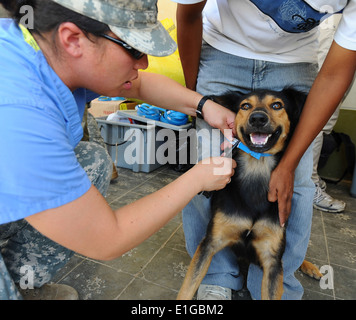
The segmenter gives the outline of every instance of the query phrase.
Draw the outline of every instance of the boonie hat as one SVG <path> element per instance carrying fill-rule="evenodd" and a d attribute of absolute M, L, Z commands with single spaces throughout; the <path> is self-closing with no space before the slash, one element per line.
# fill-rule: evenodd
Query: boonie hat
<path fill-rule="evenodd" d="M 176 44 L 162 25 L 157 19 L 157 0 L 51 0 L 69 9 L 103 23 L 107 24 L 113 33 L 134 48 L 144 53 L 154 56 L 166 56 L 172 54 L 177 48 Z"/>

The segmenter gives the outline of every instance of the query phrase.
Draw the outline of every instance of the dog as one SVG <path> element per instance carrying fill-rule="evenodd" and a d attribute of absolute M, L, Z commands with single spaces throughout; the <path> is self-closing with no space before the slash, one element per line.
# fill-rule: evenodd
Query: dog
<path fill-rule="evenodd" d="M 208 269 L 212 258 L 217 252 L 228 246 L 232 247 L 239 256 L 243 255 L 252 263 L 259 265 L 263 270 L 261 297 L 265 300 L 276 300 L 281 299 L 283 291 L 283 274 L 282 257 L 285 248 L 286 228 L 280 226 L 277 202 L 269 202 L 267 196 L 271 172 L 279 162 L 296 126 L 306 98 L 305 94 L 291 88 L 287 88 L 281 91 L 259 90 L 246 94 L 231 92 L 218 96 L 209 96 L 212 100 L 236 112 L 235 126 L 237 138 L 245 148 L 235 150 L 232 156 L 237 161 L 237 167 L 231 181 L 224 189 L 214 192 L 211 196 L 212 217 L 209 223 L 206 234 L 196 250 L 177 298 L 179 300 L 185 300 L 192 299 Z M 322 276 L 316 266 L 306 261 L 302 264 L 302 270 L 308 274 L 317 278 Z"/>

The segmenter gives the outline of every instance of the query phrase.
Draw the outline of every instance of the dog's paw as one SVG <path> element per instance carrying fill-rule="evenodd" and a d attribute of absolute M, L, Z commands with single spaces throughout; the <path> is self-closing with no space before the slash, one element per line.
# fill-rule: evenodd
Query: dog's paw
<path fill-rule="evenodd" d="M 301 271 L 310 277 L 315 278 L 313 279 L 320 280 L 323 276 L 323 275 L 320 271 L 317 266 L 316 266 L 312 263 L 308 261 L 304 260 L 301 266 L 300 267 Z"/>

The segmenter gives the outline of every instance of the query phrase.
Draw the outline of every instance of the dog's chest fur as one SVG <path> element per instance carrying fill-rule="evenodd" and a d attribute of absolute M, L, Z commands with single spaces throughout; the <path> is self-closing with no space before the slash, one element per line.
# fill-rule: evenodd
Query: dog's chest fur
<path fill-rule="evenodd" d="M 236 183 L 245 184 L 250 184 L 252 180 L 256 180 L 260 181 L 260 186 L 268 184 L 272 170 L 275 168 L 277 160 L 276 156 L 272 156 L 262 157 L 260 159 L 256 159 L 245 153 L 240 152 L 235 159 L 237 163 L 236 173 L 234 179 L 237 180 Z M 254 187 L 258 188 L 258 185 Z"/>
<path fill-rule="evenodd" d="M 267 215 L 274 220 L 279 217 L 275 213 L 274 207 L 277 205 L 268 201 L 267 196 L 270 177 L 272 171 L 277 164 L 278 160 L 277 156 L 262 157 L 258 160 L 240 150 L 234 158 L 237 162 L 237 166 L 235 170 L 235 174 L 232 179 L 231 183 L 228 184 L 225 189 L 217 192 L 213 195 L 212 203 L 213 213 L 218 208 L 222 209 L 226 214 L 236 216 L 247 216 L 253 220 Z"/>

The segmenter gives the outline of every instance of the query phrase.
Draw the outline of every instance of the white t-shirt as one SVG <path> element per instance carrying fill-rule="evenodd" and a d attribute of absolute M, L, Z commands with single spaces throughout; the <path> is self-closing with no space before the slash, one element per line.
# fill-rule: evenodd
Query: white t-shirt
<path fill-rule="evenodd" d="M 230 0 L 208 0 L 203 11 L 203 21 L 204 25 L 203 34 L 204 40 L 212 46 L 224 52 L 243 57 L 253 59 L 264 60 L 281 63 L 310 62 L 317 62 L 318 36 L 318 24 L 331 14 L 343 11 L 343 15 L 335 35 L 335 40 L 340 46 L 352 50 L 356 50 L 356 0 Z M 183 4 L 190 4 L 202 2 L 202 0 L 171 0 Z"/>

